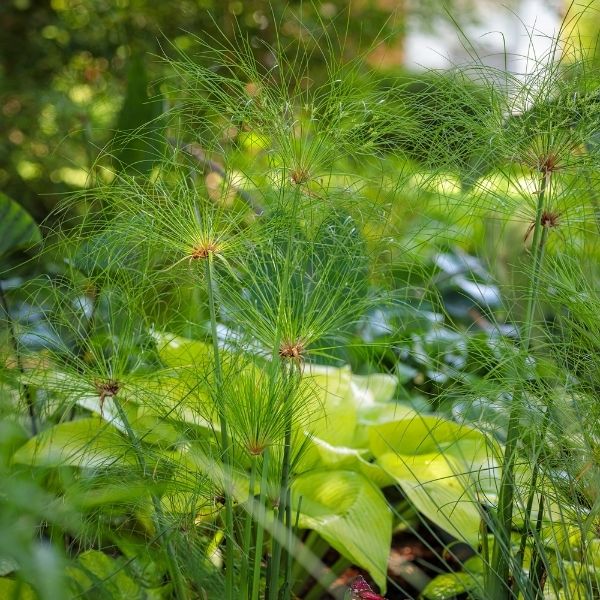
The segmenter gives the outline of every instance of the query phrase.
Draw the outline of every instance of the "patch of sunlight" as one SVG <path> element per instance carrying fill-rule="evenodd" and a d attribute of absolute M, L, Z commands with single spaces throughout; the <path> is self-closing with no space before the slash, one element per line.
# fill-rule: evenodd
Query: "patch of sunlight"
<path fill-rule="evenodd" d="M 54 105 L 49 104 L 44 106 L 40 112 L 39 120 L 39 124 L 40 128 L 44 134 L 48 135 L 52 135 L 57 133 L 58 129 L 56 121 L 57 112 Z"/>
<path fill-rule="evenodd" d="M 16 168 L 18 173 L 22 179 L 27 180 L 32 180 L 37 178 L 41 176 L 42 171 L 42 167 L 38 163 L 34 163 L 26 160 L 22 160 L 17 163 Z"/>
<path fill-rule="evenodd" d="M 461 193 L 461 187 L 459 178 L 454 175 L 447 173 L 438 174 L 434 175 L 427 172 L 417 172 L 409 179 L 409 186 L 419 189 L 419 188 L 440 194 L 445 196 L 454 195 Z"/>
<path fill-rule="evenodd" d="M 109 168 L 105 166 L 100 171 L 100 175 L 103 181 L 107 183 L 112 183 L 114 180 L 116 176 L 116 172 L 110 168 Z"/>
<path fill-rule="evenodd" d="M 85 187 L 88 181 L 88 173 L 85 169 L 68 167 L 63 167 L 51 173 L 51 178 L 53 181 L 62 182 L 70 186 L 80 188 Z"/>
<path fill-rule="evenodd" d="M 244 189 L 251 187 L 251 181 L 247 178 L 243 172 L 237 170 L 233 170 L 228 173 L 228 180 L 229 184 L 235 188 L 239 188 Z"/>
<path fill-rule="evenodd" d="M 79 84 L 71 87 L 68 93 L 70 99 L 77 104 L 85 104 L 91 101 L 93 94 L 92 90 L 90 86 L 86 84 Z"/>
<path fill-rule="evenodd" d="M 254 132 L 241 132 L 239 138 L 239 140 L 242 146 L 248 150 L 251 154 L 255 155 L 269 147 L 269 140 L 267 136 Z"/>

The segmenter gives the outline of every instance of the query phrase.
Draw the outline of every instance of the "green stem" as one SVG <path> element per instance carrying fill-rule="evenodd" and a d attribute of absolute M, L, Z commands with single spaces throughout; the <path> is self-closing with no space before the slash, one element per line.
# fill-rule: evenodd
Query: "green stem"
<path fill-rule="evenodd" d="M 286 541 L 291 542 L 293 525 L 292 520 L 291 494 L 290 485 L 293 412 L 293 399 L 294 387 L 291 383 L 291 378 L 295 375 L 287 369 L 288 365 L 283 364 L 282 368 L 284 372 L 282 376 L 290 380 L 290 385 L 286 387 L 288 391 L 284 400 L 286 407 L 286 422 L 284 440 L 284 450 L 282 462 L 282 471 L 277 520 L 281 527 L 286 529 Z M 272 562 L 270 593 L 270 599 L 275 600 L 278 596 L 278 583 L 283 557 L 283 567 L 287 577 L 290 572 L 290 560 L 289 547 L 284 550 L 281 543 L 277 543 L 274 547 Z M 289 600 L 289 586 L 285 585 L 282 600 Z"/>
<path fill-rule="evenodd" d="M 528 587 L 530 592 L 529 597 L 535 600 L 541 600 L 543 596 L 544 584 L 546 573 L 546 565 L 540 552 L 536 545 L 532 552 L 530 566 Z M 543 522 L 544 502 L 544 496 L 541 495 L 538 506 L 538 513 L 536 523 L 535 534 L 538 540 L 541 532 Z"/>
<path fill-rule="evenodd" d="M 321 560 L 326 553 L 331 547 L 329 543 L 324 540 L 316 531 L 311 530 L 302 544 L 306 550 L 310 551 L 313 556 Z M 304 587 L 307 580 L 311 575 L 306 570 L 303 564 L 299 561 L 294 561 L 290 581 L 295 582 L 295 592 L 299 593 L 302 587 Z"/>
<path fill-rule="evenodd" d="M 255 547 L 252 580 L 252 590 L 250 600 L 258 600 L 259 596 L 261 565 L 263 551 L 264 531 L 263 523 L 266 516 L 265 504 L 267 495 L 268 479 L 270 452 L 268 448 L 264 450 L 259 497 L 259 503 L 258 510 L 260 513 L 257 519 L 257 527 Z"/>
<path fill-rule="evenodd" d="M 12 318 L 10 314 L 7 299 L 0 281 L 0 301 L 7 320 L 9 336 L 15 352 L 15 358 L 18 370 L 23 377 L 25 371 L 22 363 L 18 340 Z M 30 387 L 21 381 L 20 385 L 26 404 L 30 420 L 32 433 L 34 436 L 38 433 L 38 429 L 36 421 L 35 409 Z"/>
<path fill-rule="evenodd" d="M 278 523 L 283 527 L 287 527 L 289 534 L 292 527 L 292 518 L 289 486 L 291 471 L 291 451 L 293 412 L 293 385 L 283 400 L 287 404 L 285 412 L 286 418 L 280 494 L 279 498 Z M 282 336 L 281 323 L 285 321 L 284 311 L 286 307 L 288 286 L 291 273 L 291 265 L 294 229 L 296 226 L 297 216 L 301 195 L 298 186 L 293 194 L 288 235 L 286 240 L 285 259 L 281 283 L 281 290 L 278 308 L 278 321 L 273 350 L 273 363 L 276 364 L 280 361 L 279 356 L 279 346 Z M 272 555 L 269 590 L 269 600 L 276 600 L 278 596 L 280 571 L 283 550 L 282 545 L 276 537 L 272 538 Z M 283 560 L 283 565 L 286 573 L 289 572 L 290 553 L 286 551 Z M 284 363 L 282 367 L 282 377 L 289 378 L 293 375 Z M 285 586 L 282 600 L 287 600 L 289 596 L 289 586 Z M 291 539 L 291 536 L 286 534 L 286 539 Z"/>
<path fill-rule="evenodd" d="M 173 545 L 167 535 L 164 517 L 160 500 L 157 495 L 151 493 L 151 498 L 154 511 L 153 516 L 153 520 L 156 531 L 157 537 L 164 546 L 167 561 L 168 569 L 171 579 L 175 588 L 176 596 L 179 600 L 187 600 L 188 596 L 182 576 L 177 564 L 176 555 Z M 134 432 L 130 424 L 126 414 L 120 402 L 115 395 L 112 400 L 120 419 L 123 424 L 132 446 L 144 478 L 147 476 L 147 468 L 142 446 L 140 441 Z"/>
<path fill-rule="evenodd" d="M 217 331 L 217 320 L 214 293 L 213 254 L 209 253 L 206 265 L 207 288 L 213 351 L 215 365 L 214 369 L 216 390 L 221 432 L 221 441 L 223 461 L 225 466 L 224 472 L 225 522 L 226 555 L 225 560 L 225 569 L 226 583 L 225 594 L 226 600 L 234 600 L 234 538 L 233 505 L 230 487 L 231 465 L 232 467 L 231 452 L 226 416 L 223 405 L 223 378 Z"/>
<path fill-rule="evenodd" d="M 251 466 L 249 486 L 249 498 L 248 505 L 245 517 L 244 526 L 242 556 L 240 575 L 240 596 L 244 598 L 248 598 L 249 585 L 248 576 L 249 564 L 252 550 L 251 548 L 253 513 L 254 490 L 257 466 L 257 456 L 251 456 Z"/>
<path fill-rule="evenodd" d="M 503 460 L 503 468 L 499 491 L 497 521 L 495 525 L 495 542 L 491 566 L 489 600 L 506 600 L 515 597 L 509 585 L 510 566 L 512 562 L 511 549 L 511 536 L 515 489 L 515 464 L 517 456 L 517 447 L 521 432 L 522 401 L 524 392 L 521 379 L 526 376 L 523 372 L 514 393 L 510 412 L 506 443 Z M 550 176 L 550 172 L 545 172 L 542 176 L 536 209 L 532 247 L 534 252 L 533 257 L 532 275 L 530 281 L 525 319 L 522 349 L 525 359 L 530 348 L 536 308 L 546 235 L 546 229 L 541 225 Z"/>

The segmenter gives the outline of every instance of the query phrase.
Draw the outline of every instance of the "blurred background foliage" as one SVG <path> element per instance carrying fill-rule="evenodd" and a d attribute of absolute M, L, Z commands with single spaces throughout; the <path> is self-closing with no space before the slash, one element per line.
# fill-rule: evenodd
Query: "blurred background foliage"
<path fill-rule="evenodd" d="M 146 99 L 160 91 L 156 83 L 144 89 L 151 82 L 159 82 L 169 69 L 158 56 L 173 54 L 178 49 L 189 51 L 194 44 L 192 34 L 210 37 L 221 31 L 229 37 L 247 36 L 259 60 L 267 64 L 270 58 L 264 43 L 274 43 L 276 30 L 284 47 L 297 39 L 306 40 L 315 30 L 335 28 L 343 37 L 344 51 L 349 57 L 366 51 L 372 64 L 381 67 L 400 66 L 403 61 L 403 39 L 409 18 L 425 25 L 459 5 L 461 15 L 469 14 L 471 3 L 458 0 L 437 1 L 377 0 L 284 3 L 265 0 L 179 0 L 175 2 L 154 2 L 149 0 L 5 0 L 0 7 L 0 190 L 24 205 L 39 222 L 48 215 L 61 194 L 85 186 L 89 170 L 115 130 L 135 128 L 154 114 L 152 107 L 145 106 Z M 372 48 L 375 38 L 382 43 Z"/>

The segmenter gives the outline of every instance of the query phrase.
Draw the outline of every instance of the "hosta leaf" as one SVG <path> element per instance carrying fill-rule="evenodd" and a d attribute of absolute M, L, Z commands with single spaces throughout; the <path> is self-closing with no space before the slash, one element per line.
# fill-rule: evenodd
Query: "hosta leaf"
<path fill-rule="evenodd" d="M 425 588 L 422 592 L 420 597 L 424 600 L 451 600 L 469 591 L 476 590 L 482 586 L 482 581 L 476 578 L 471 574 L 463 572 L 445 573 L 434 578 Z"/>
<path fill-rule="evenodd" d="M 322 466 L 333 467 L 341 469 L 348 469 L 357 467 L 360 459 L 366 459 L 369 454 L 368 449 L 358 449 L 345 446 L 340 446 L 331 444 L 322 439 L 312 436 L 310 436 L 306 445 L 303 451 L 300 463 L 300 469 L 308 470 L 311 467 Z"/>
<path fill-rule="evenodd" d="M 416 455 L 442 452 L 455 458 L 464 464 L 464 469 L 474 470 L 483 465 L 486 469 L 490 466 L 495 450 L 484 434 L 477 430 L 433 415 L 421 415 L 413 411 L 407 412 L 402 416 L 402 410 L 398 409 L 398 418 L 393 421 L 374 426 L 369 429 L 369 446 L 376 458 L 391 451 L 403 455 Z"/>
<path fill-rule="evenodd" d="M 385 373 L 375 373 L 365 376 L 352 374 L 351 385 L 353 394 L 357 407 L 364 408 L 380 403 L 387 403 L 393 398 L 398 382 L 396 377 Z"/>
<path fill-rule="evenodd" d="M 59 466 L 64 465 L 94 468 L 134 463 L 135 461 L 125 438 L 121 436 L 115 428 L 99 418 L 94 417 L 59 424 L 42 432 L 30 440 L 13 455 L 14 462 L 38 466 Z"/>
<path fill-rule="evenodd" d="M 4 598 L 8 600 L 37 600 L 38 596 L 28 584 L 19 582 L 15 580 L 2 577 L 0 577 L 0 598 Z"/>
<path fill-rule="evenodd" d="M 199 340 L 195 340 L 178 336 L 168 333 L 154 331 L 152 335 L 157 344 L 158 353 L 165 366 L 170 367 L 177 367 L 195 365 L 207 365 L 212 359 L 212 348 L 210 344 Z"/>
<path fill-rule="evenodd" d="M 37 225 L 29 213 L 18 204 L 0 191 L 0 257 L 17 249 L 25 249 L 41 241 L 41 234 Z"/>
<path fill-rule="evenodd" d="M 394 478 L 416 509 L 440 527 L 457 538 L 473 545 L 477 546 L 481 514 L 474 487 L 462 473 L 460 467 L 450 457 L 439 454 L 427 454 L 412 456 L 400 456 L 393 453 L 389 453 L 378 457 L 377 464 L 386 472 Z"/>
<path fill-rule="evenodd" d="M 139 585 L 124 571 L 122 562 L 116 560 L 97 550 L 88 550 L 79 556 L 74 566 L 68 567 L 67 571 L 71 578 L 74 589 L 85 597 L 100 586 L 109 598 L 128 600 L 141 599 L 146 597 Z"/>
<path fill-rule="evenodd" d="M 353 471 L 343 471 L 315 470 L 299 476 L 293 483 L 293 497 L 297 507 L 302 497 L 299 523 L 302 528 L 313 529 L 341 554 L 359 566 L 366 569 L 380 588 L 385 592 L 387 564 L 391 540 L 392 524 L 391 511 L 384 496 L 378 488 L 362 475 Z"/>
<path fill-rule="evenodd" d="M 308 373 L 304 379 L 304 384 L 310 387 L 316 405 L 311 420 L 310 433 L 328 443 L 343 446 L 352 446 L 357 420 L 351 386 L 352 373 L 349 367 L 340 368 L 326 367 L 311 365 Z"/>
<path fill-rule="evenodd" d="M 172 420 L 188 423 L 201 427 L 218 430 L 216 410 L 212 401 L 209 390 L 202 380 L 195 376 L 191 369 L 174 369 L 165 370 L 164 373 L 141 377 L 136 377 L 134 381 L 135 387 L 144 391 L 137 394 L 137 399 L 140 403 L 138 417 L 146 416 L 167 417 Z M 128 395 L 125 397 L 135 400 L 136 395 Z M 128 394 L 128 389 L 123 391 Z"/>
<path fill-rule="evenodd" d="M 480 431 L 431 415 L 415 415 L 371 427 L 369 431 L 370 448 L 377 459 L 376 464 L 395 480 L 417 509 L 443 529 L 460 539 L 475 545 L 478 539 L 480 515 L 479 501 L 484 491 L 488 500 L 493 494 L 497 473 L 495 457 L 497 450 Z"/>

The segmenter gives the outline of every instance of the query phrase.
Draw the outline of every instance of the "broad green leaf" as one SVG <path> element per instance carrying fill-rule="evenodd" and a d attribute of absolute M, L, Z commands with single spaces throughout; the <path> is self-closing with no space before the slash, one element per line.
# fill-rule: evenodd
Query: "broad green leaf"
<path fill-rule="evenodd" d="M 359 566 L 366 569 L 384 593 L 386 585 L 386 576 L 392 529 L 392 514 L 385 498 L 379 489 L 361 474 L 353 471 L 343 471 L 315 470 L 304 474 L 295 479 L 292 487 L 294 503 L 298 506 L 301 498 L 300 527 L 313 529 L 341 554 Z"/>
<path fill-rule="evenodd" d="M 176 367 L 196 365 L 209 365 L 212 361 L 212 348 L 210 344 L 197 340 L 186 338 L 165 332 L 158 332 L 154 331 L 152 335 L 157 344 L 158 353 L 165 366 L 170 367 Z"/>
<path fill-rule="evenodd" d="M 369 405 L 360 408 L 358 412 L 358 421 L 354 440 L 355 444 L 364 447 L 369 447 L 369 429 L 377 425 L 413 418 L 418 414 L 413 408 L 394 402 L 388 402 Z"/>
<path fill-rule="evenodd" d="M 393 453 L 387 453 L 378 458 L 377 463 L 384 471 L 394 478 L 416 509 L 440 527 L 457 538 L 474 546 L 478 543 L 481 514 L 474 487 L 467 476 L 461 475 L 462 469 L 452 457 L 437 453 L 399 456 Z"/>
<path fill-rule="evenodd" d="M 130 504 L 132 503 L 139 504 L 141 498 L 149 498 L 149 489 L 146 481 L 128 479 L 120 482 L 110 483 L 103 483 L 101 487 L 97 486 L 91 489 L 87 486 L 83 485 L 79 486 L 73 485 L 67 490 L 65 496 L 66 500 L 72 503 L 71 505 L 83 510 L 88 510 L 105 505 Z"/>
<path fill-rule="evenodd" d="M 131 464 L 135 462 L 127 442 L 113 426 L 98 418 L 93 417 L 59 424 L 42 432 L 30 440 L 13 455 L 14 462 L 38 466 L 58 466 L 65 465 L 90 468 L 107 467 L 117 464 Z"/>
<path fill-rule="evenodd" d="M 361 458 L 366 461 L 370 453 L 368 449 L 358 449 L 345 446 L 334 445 L 318 437 L 310 436 L 303 451 L 300 462 L 299 470 L 307 470 L 319 466 L 325 466 L 329 468 L 349 469 L 357 467 L 358 463 Z"/>
<path fill-rule="evenodd" d="M 480 514 L 479 501 L 484 491 L 488 500 L 496 491 L 497 466 L 495 460 L 497 450 L 484 434 L 476 430 L 433 415 L 419 415 L 415 413 L 402 419 L 374 426 L 369 429 L 369 442 L 377 464 L 400 486 L 416 508 L 443 529 L 460 539 L 474 545 L 478 541 Z"/>
<path fill-rule="evenodd" d="M 88 593 L 93 593 L 93 588 L 99 588 L 110 597 L 116 600 L 132 600 L 146 598 L 144 592 L 140 587 L 124 570 L 122 561 L 116 560 L 97 550 L 88 550 L 80 555 L 74 565 L 67 568 L 74 589 L 86 598 Z"/>
<path fill-rule="evenodd" d="M 3 577 L 0 577 L 0 598 L 8 600 L 37 600 L 38 596 L 28 584 L 19 582 L 15 580 Z"/>
<path fill-rule="evenodd" d="M 353 393 L 357 407 L 362 409 L 377 404 L 386 403 L 392 400 L 398 383 L 396 377 L 385 373 L 375 373 L 364 376 L 353 374 L 351 382 Z"/>
<path fill-rule="evenodd" d="M 352 446 L 357 421 L 355 404 L 351 388 L 352 373 L 349 367 L 337 368 L 311 365 L 308 373 L 304 378 L 304 385 L 310 386 L 311 392 L 315 399 L 314 415 L 311 420 L 310 433 L 328 443 L 343 446 Z"/>
<path fill-rule="evenodd" d="M 312 398 L 311 406 L 306 409 L 311 415 L 310 424 L 303 432 L 303 436 L 297 441 L 305 446 L 298 469 L 304 471 L 321 466 L 340 468 L 353 468 L 357 462 L 357 457 L 362 451 L 353 447 L 357 421 L 357 417 L 352 388 L 352 375 L 349 367 L 338 368 L 310 365 L 303 382 L 308 397 Z"/>
<path fill-rule="evenodd" d="M 455 573 L 446 573 L 438 576 L 428 583 L 422 592 L 420 597 L 424 600 L 451 600 L 467 592 L 481 588 L 483 582 L 469 573 L 461 572 Z"/>
<path fill-rule="evenodd" d="M 594 538 L 588 542 L 586 558 L 589 563 L 594 565 L 600 569 L 600 538 Z"/>
<path fill-rule="evenodd" d="M 219 430 L 215 408 L 206 383 L 195 376 L 192 369 L 178 368 L 172 368 L 160 373 L 142 377 L 137 377 L 133 380 L 134 388 L 134 393 L 130 393 L 125 389 L 126 398 L 139 401 L 138 418 L 153 416 L 193 424 L 200 427 Z"/>
<path fill-rule="evenodd" d="M 18 249 L 26 249 L 41 241 L 41 234 L 37 225 L 29 213 L 18 204 L 0 191 L 0 257 Z"/>
<path fill-rule="evenodd" d="M 482 467 L 489 470 L 497 450 L 483 433 L 477 430 L 434 415 L 421 415 L 411 411 L 393 421 L 374 426 L 369 429 L 369 446 L 376 458 L 391 452 L 395 452 L 403 456 L 436 453 L 450 455 L 464 464 L 464 471 L 478 470 Z"/>

